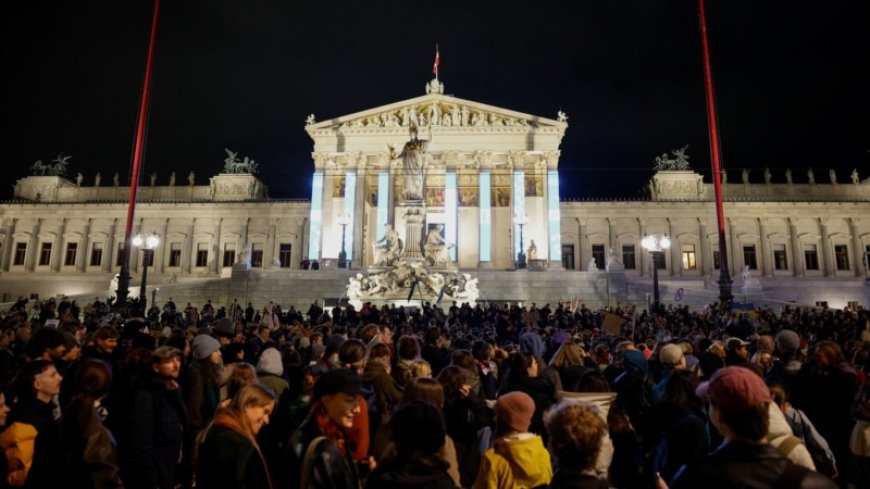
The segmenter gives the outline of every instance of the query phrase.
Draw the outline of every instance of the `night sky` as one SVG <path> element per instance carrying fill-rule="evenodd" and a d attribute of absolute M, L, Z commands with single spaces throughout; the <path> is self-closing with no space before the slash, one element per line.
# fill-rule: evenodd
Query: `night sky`
<path fill-rule="evenodd" d="M 224 146 L 257 160 L 273 198 L 310 198 L 311 142 L 304 130 L 305 117 L 314 112 L 318 121 L 422 95 L 431 74 L 435 43 L 441 46 L 441 78 L 447 94 L 553 119 L 560 108 L 570 116 L 560 164 L 563 198 L 636 197 L 649 179 L 655 156 L 688 144 L 692 166 L 709 180 L 709 150 L 696 0 L 432 1 L 162 0 L 144 175 L 157 171 L 159 183 L 166 184 L 170 171 L 195 172 L 200 186 L 223 168 Z M 836 168 L 842 184 L 854 167 L 867 179 L 870 171 L 870 1 L 708 0 L 708 23 L 725 166 L 731 181 L 739 181 L 741 168 L 749 168 L 753 181 L 761 181 L 764 167 L 772 168 L 775 182 L 784 182 L 783 169 L 791 166 L 796 182 L 806 182 L 806 168 L 813 166 L 819 182 L 827 182 L 827 169 Z M 95 172 L 102 171 L 104 186 L 116 170 L 127 182 L 153 2 L 145 0 L 26 1 L 2 2 L 2 101 L 3 199 L 11 198 L 11 186 L 37 158 L 47 162 L 61 152 L 71 155 L 69 174 L 83 173 L 89 186 Z"/>

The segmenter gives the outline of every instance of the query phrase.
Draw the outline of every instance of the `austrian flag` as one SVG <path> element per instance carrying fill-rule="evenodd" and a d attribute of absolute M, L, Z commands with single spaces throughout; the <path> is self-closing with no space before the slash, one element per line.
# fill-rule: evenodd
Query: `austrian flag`
<path fill-rule="evenodd" d="M 436 46 L 436 51 L 435 58 L 433 66 L 433 73 L 437 79 L 438 75 L 438 71 L 440 63 L 440 55 L 439 50 L 437 44 Z"/>

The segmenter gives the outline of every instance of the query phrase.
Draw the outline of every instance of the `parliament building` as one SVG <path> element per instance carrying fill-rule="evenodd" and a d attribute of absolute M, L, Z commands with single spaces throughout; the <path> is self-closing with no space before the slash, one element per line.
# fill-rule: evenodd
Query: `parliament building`
<path fill-rule="evenodd" d="M 377 248 L 391 226 L 407 241 L 417 240 L 404 226 L 402 150 L 413 127 L 425 145 L 422 160 L 422 236 L 434 229 L 441 233 L 452 269 L 476 279 L 481 301 L 554 303 L 579 299 L 592 306 L 648 302 L 655 265 L 663 302 L 703 306 L 718 297 L 719 241 L 712 183 L 688 167 L 679 150 L 657 159 L 645 200 L 568 201 L 560 198 L 560 145 L 569 125 L 561 112 L 551 119 L 445 95 L 442 83 L 433 79 L 423 96 L 317 122 L 311 115 L 304 128 L 313 141 L 311 200 L 271 199 L 252 165 L 231 153 L 207 185 L 197 185 L 192 174 L 159 185 L 153 177 L 139 187 L 133 233 L 155 233 L 160 240 L 147 265 L 147 295 L 180 303 L 272 302 L 300 307 L 319 299 L 333 304 L 346 296 L 349 280 L 377 267 Z M 833 171 L 823 176 L 764 175 L 762 182 L 752 181 L 744 170 L 739 181 L 723 183 L 727 254 L 735 301 L 757 305 L 870 306 L 867 263 L 870 252 L 870 179 L 861 180 L 856 172 L 839 180 Z M 15 183 L 14 200 L 0 203 L 0 302 L 65 295 L 85 301 L 109 295 L 122 258 L 129 186 L 62 176 L 66 172 L 47 167 Z M 130 250 L 131 290 L 137 292 L 146 254 Z M 646 235 L 667 235 L 671 246 L 654 256 L 640 245 Z M 414 296 L 414 300 L 437 300 L 428 296 Z"/>

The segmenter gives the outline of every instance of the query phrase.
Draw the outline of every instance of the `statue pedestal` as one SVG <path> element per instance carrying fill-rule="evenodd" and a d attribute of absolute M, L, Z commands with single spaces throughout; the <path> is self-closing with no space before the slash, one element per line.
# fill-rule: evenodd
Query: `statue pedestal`
<path fill-rule="evenodd" d="M 409 202 L 407 201 L 402 203 L 400 207 L 403 211 L 403 216 L 405 231 L 405 235 L 404 248 L 401 257 L 407 261 L 423 260 L 423 254 L 421 248 L 421 244 L 423 237 L 423 222 L 425 218 L 423 203 L 414 201 Z"/>
<path fill-rule="evenodd" d="M 606 271 L 609 273 L 624 273 L 625 269 L 624 265 L 620 263 L 608 263 L 606 266 Z"/>

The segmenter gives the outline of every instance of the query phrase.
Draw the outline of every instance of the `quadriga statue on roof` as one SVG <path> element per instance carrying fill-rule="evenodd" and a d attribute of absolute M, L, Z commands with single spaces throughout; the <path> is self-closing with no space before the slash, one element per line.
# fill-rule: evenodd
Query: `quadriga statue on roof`
<path fill-rule="evenodd" d="M 684 171 L 690 169 L 688 161 L 689 157 L 686 153 L 689 145 L 682 146 L 682 148 L 670 151 L 675 158 L 669 158 L 666 152 L 655 159 L 655 163 L 654 170 L 659 171 Z"/>
<path fill-rule="evenodd" d="M 245 157 L 240 161 L 237 156 L 239 154 L 226 148 L 224 149 L 228 156 L 224 161 L 225 163 L 223 173 L 238 174 L 255 174 L 258 169 L 257 163 L 252 159 Z"/>

